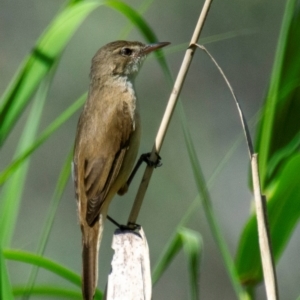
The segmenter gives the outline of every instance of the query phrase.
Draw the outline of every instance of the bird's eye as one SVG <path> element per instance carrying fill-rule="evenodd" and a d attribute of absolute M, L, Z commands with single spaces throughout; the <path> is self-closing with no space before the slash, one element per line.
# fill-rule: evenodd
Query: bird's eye
<path fill-rule="evenodd" d="M 124 48 L 121 50 L 121 54 L 124 56 L 130 56 L 132 53 L 134 51 L 129 48 Z"/>

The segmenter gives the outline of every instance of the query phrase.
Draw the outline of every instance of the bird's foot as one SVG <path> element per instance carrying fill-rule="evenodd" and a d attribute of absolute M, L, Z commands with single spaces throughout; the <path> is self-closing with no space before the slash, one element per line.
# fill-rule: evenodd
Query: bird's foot
<path fill-rule="evenodd" d="M 141 229 L 141 225 L 134 223 L 129 223 L 126 225 L 120 225 L 120 230 L 127 230 L 132 231 L 139 230 Z"/>
<path fill-rule="evenodd" d="M 128 230 L 131 231 L 139 230 L 141 227 L 141 225 L 133 223 L 129 223 L 126 225 L 119 224 L 119 223 L 109 216 L 107 214 L 107 219 L 115 225 L 122 231 Z"/>
<path fill-rule="evenodd" d="M 141 155 L 137 162 L 128 179 L 126 183 L 118 190 L 118 194 L 120 195 L 124 195 L 127 192 L 132 180 L 140 166 L 141 166 L 142 162 L 146 162 L 148 166 L 156 168 L 162 166 L 161 158 L 157 152 L 156 155 L 157 158 L 155 162 L 151 160 L 150 159 L 151 153 L 145 153 Z"/>
<path fill-rule="evenodd" d="M 140 159 L 145 162 L 148 166 L 156 168 L 162 166 L 161 158 L 157 152 L 156 154 L 157 158 L 158 159 L 154 162 L 150 160 L 151 153 L 149 152 L 150 153 L 145 153 L 141 155 Z"/>

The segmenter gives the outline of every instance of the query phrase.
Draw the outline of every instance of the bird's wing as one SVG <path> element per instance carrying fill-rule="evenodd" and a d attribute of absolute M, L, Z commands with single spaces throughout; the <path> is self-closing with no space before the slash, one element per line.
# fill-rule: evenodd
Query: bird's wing
<path fill-rule="evenodd" d="M 94 222 L 99 214 L 100 209 L 108 194 L 118 175 L 128 148 L 131 135 L 133 128 L 133 123 L 127 103 L 123 101 L 123 105 L 114 111 L 115 115 L 111 118 L 110 125 L 104 129 L 98 128 L 99 134 L 98 138 L 85 146 L 86 151 L 82 154 L 81 159 L 84 159 L 83 169 L 84 169 L 81 180 L 83 180 L 84 187 L 87 200 L 86 215 L 86 221 L 91 226 Z M 93 147 L 93 151 L 90 151 L 90 147 Z"/>

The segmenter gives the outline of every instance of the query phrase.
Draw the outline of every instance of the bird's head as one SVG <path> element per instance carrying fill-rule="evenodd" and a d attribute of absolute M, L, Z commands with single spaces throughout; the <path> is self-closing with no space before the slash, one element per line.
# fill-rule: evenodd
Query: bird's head
<path fill-rule="evenodd" d="M 171 43 L 165 42 L 150 44 L 147 45 L 137 41 L 133 42 L 120 40 L 108 44 L 99 49 L 94 57 L 92 62 L 91 77 L 94 78 L 100 78 L 103 76 L 112 76 L 110 75 L 134 77 L 137 73 L 141 67 L 142 63 L 148 54 Z"/>

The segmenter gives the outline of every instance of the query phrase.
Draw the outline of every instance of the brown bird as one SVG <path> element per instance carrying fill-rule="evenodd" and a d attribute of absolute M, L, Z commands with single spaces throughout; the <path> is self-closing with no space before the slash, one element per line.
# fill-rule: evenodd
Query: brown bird
<path fill-rule="evenodd" d="M 139 42 L 116 41 L 106 45 L 98 50 L 92 61 L 90 77 L 90 84 L 88 97 L 78 123 L 73 162 L 74 179 L 77 199 L 79 219 L 82 233 L 82 261 L 83 265 L 82 276 L 82 293 L 85 300 L 93 299 L 97 284 L 98 270 L 98 252 L 109 204 L 116 193 L 123 194 L 127 191 L 128 186 L 127 181 L 135 162 L 139 146 L 141 130 L 137 98 L 134 87 L 134 79 L 148 53 L 170 44 L 166 42 L 146 45 Z"/>

